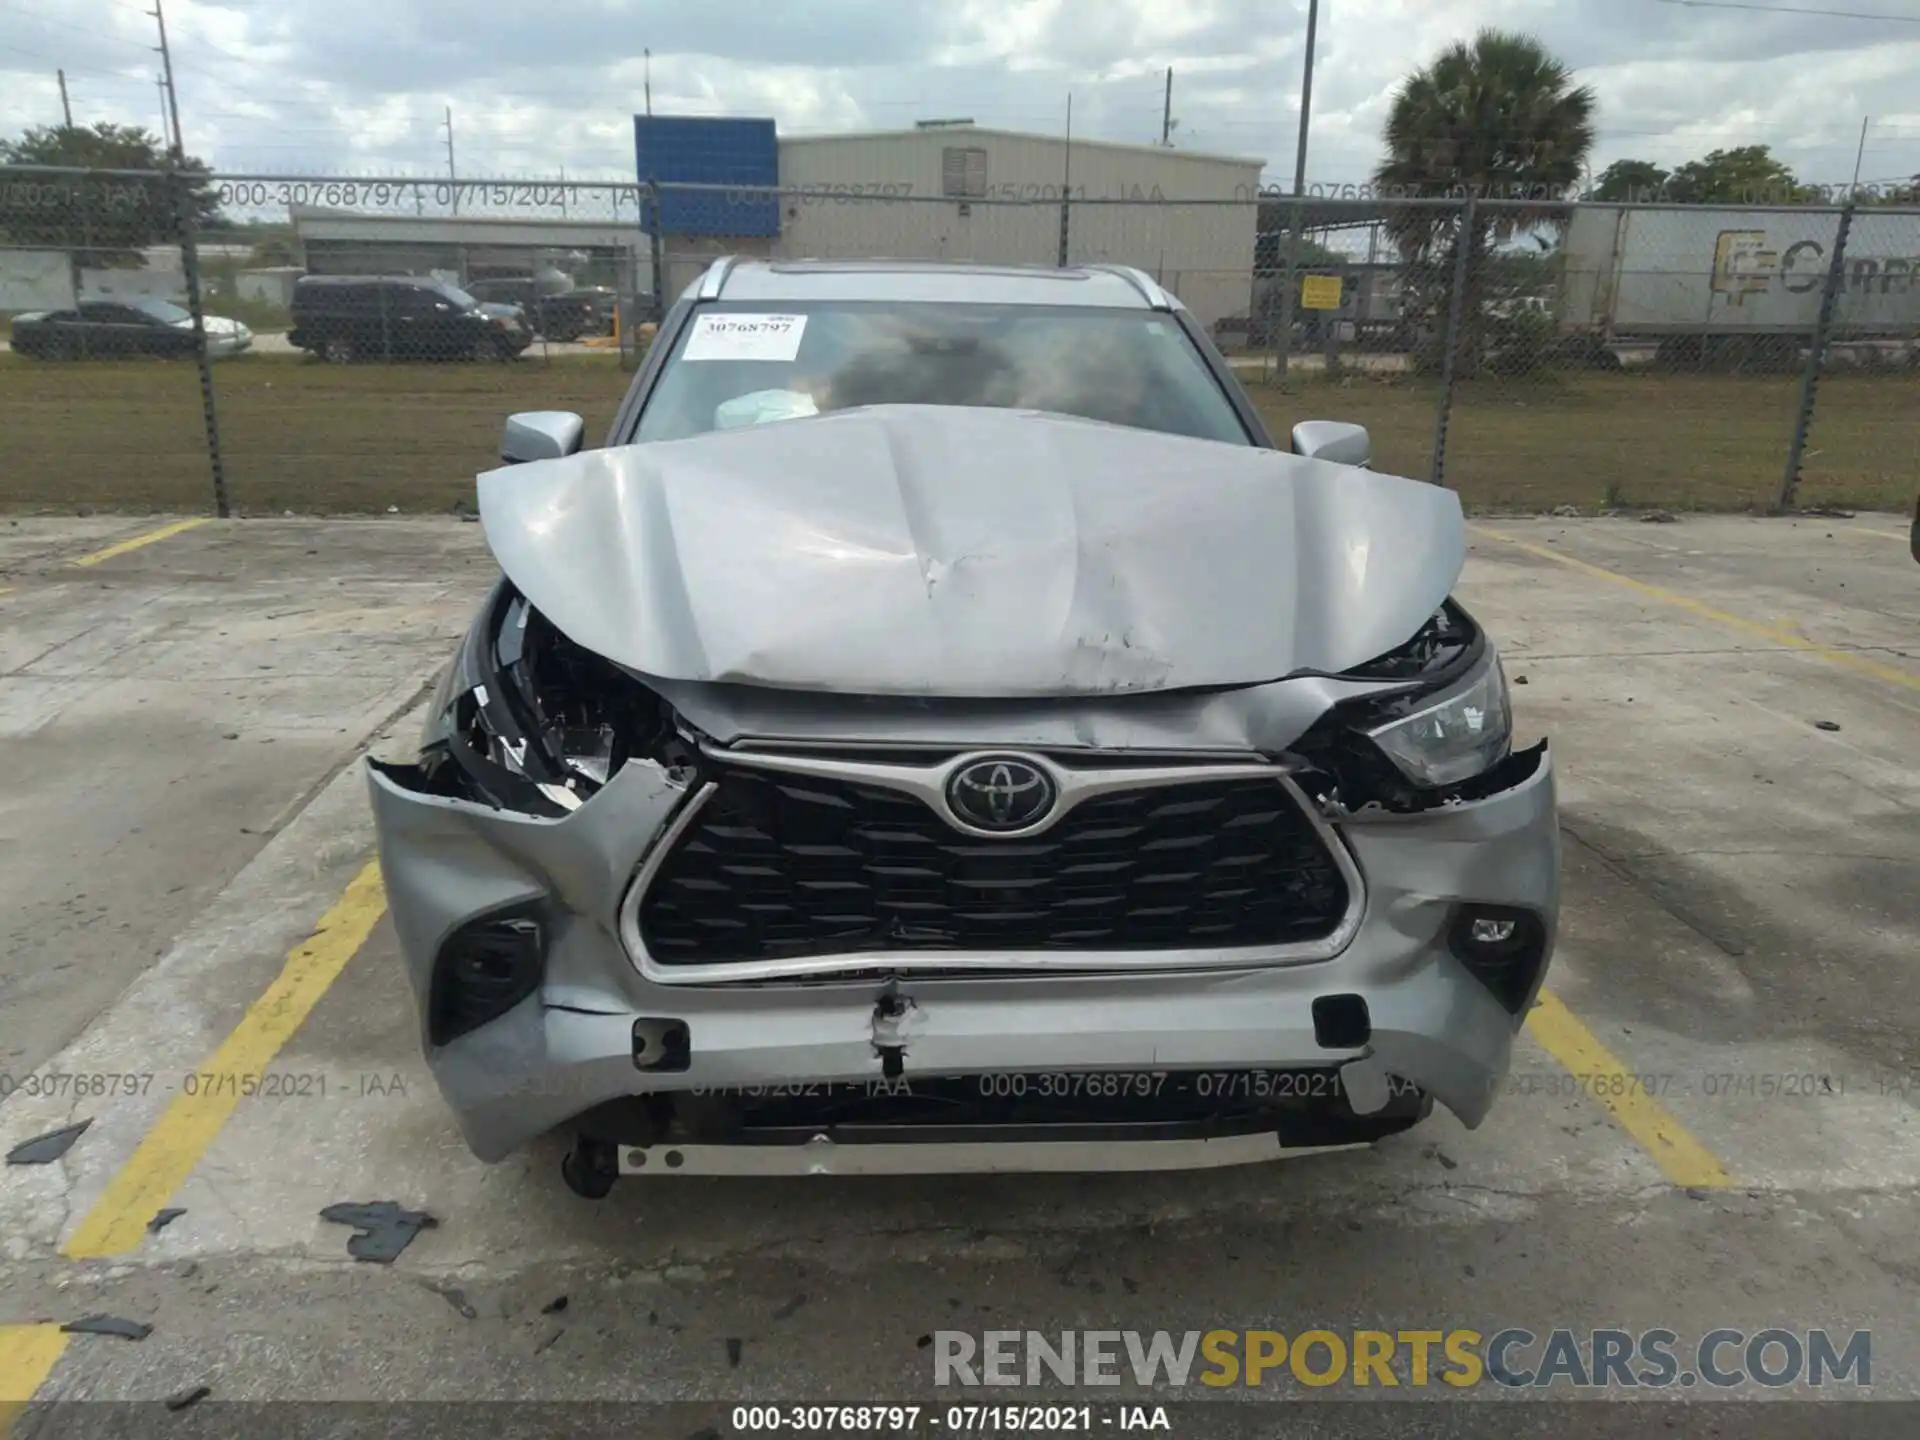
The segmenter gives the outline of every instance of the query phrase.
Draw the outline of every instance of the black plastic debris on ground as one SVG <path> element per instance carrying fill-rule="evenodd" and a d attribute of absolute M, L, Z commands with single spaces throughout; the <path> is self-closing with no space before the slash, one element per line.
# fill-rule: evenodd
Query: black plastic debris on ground
<path fill-rule="evenodd" d="M 53 1163 L 63 1157 L 77 1140 L 92 1125 L 90 1119 L 38 1136 L 21 1143 L 8 1152 L 5 1163 L 12 1165 L 32 1165 Z"/>
<path fill-rule="evenodd" d="M 391 1264 L 422 1229 L 437 1228 L 438 1221 L 428 1213 L 405 1210 L 393 1201 L 369 1203 L 345 1203 L 328 1206 L 319 1213 L 323 1220 L 353 1227 L 359 1232 L 348 1240 L 348 1252 L 354 1259 L 370 1263 Z"/>
<path fill-rule="evenodd" d="M 187 1213 L 184 1208 L 168 1207 L 160 1210 L 151 1218 L 146 1227 L 148 1233 L 156 1235 L 175 1220 Z"/>
<path fill-rule="evenodd" d="M 103 1335 L 135 1341 L 144 1340 L 152 1333 L 152 1325 L 106 1314 L 97 1314 L 64 1324 L 61 1328 L 64 1333 Z"/>
<path fill-rule="evenodd" d="M 541 1314 L 550 1315 L 562 1312 L 568 1308 L 569 1298 L 565 1295 L 560 1295 L 545 1305 L 541 1307 Z"/>
<path fill-rule="evenodd" d="M 191 1407 L 211 1395 L 211 1387 L 201 1384 L 178 1392 L 166 1398 L 164 1403 L 167 1410 L 177 1412 Z"/>
<path fill-rule="evenodd" d="M 1828 720 L 1815 721 L 1815 728 L 1830 733 L 1840 731 L 1842 727 L 1838 723 Z"/>

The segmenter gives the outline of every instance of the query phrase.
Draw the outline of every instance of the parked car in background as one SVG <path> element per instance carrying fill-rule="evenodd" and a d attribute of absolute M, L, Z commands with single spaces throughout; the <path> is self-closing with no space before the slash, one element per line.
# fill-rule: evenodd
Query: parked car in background
<path fill-rule="evenodd" d="M 535 339 L 536 331 L 523 307 L 515 304 L 480 301 L 477 307 L 481 315 L 524 337 L 519 348 L 524 349 Z"/>
<path fill-rule="evenodd" d="M 593 292 L 580 289 L 541 294 L 532 275 L 469 280 L 465 289 L 479 300 L 515 306 L 524 312 L 534 333 L 550 342 L 563 343 L 576 340 L 585 334 L 598 332 L 601 322 Z"/>
<path fill-rule="evenodd" d="M 615 290 L 604 287 L 592 287 L 578 292 L 589 297 L 594 308 L 594 319 L 589 333 L 599 335 L 612 335 L 616 333 L 616 315 L 620 306 L 619 295 Z M 651 296 L 635 296 L 633 302 L 633 310 L 636 320 L 648 318 L 651 314 Z"/>
<path fill-rule="evenodd" d="M 309 276 L 295 283 L 289 343 L 332 362 L 344 363 L 359 359 L 502 360 L 515 357 L 530 345 L 533 334 L 517 308 L 484 304 L 466 291 L 427 276 Z"/>
<path fill-rule="evenodd" d="M 11 325 L 11 345 L 14 353 L 37 359 L 115 358 L 132 356 L 189 357 L 195 353 L 195 339 L 190 311 L 160 298 L 84 301 L 74 308 L 17 315 Z M 202 317 L 209 357 L 218 358 L 237 354 L 252 346 L 252 333 L 244 324 L 230 318 L 208 315 Z"/>

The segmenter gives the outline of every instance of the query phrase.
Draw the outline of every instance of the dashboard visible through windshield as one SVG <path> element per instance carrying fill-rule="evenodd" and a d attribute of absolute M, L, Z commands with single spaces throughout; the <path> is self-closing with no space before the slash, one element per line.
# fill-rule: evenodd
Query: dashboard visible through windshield
<path fill-rule="evenodd" d="M 1156 311 L 1004 304 L 837 302 L 795 305 L 741 304 L 703 306 L 679 335 L 641 414 L 633 441 L 667 440 L 866 405 L 930 404 L 1043 410 L 1144 429 L 1244 445 L 1254 443 L 1195 345 L 1173 317 Z"/>

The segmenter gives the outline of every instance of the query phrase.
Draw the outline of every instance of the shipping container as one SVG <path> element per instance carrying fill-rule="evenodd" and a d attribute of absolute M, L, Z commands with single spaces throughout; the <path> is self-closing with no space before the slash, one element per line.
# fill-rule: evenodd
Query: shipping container
<path fill-rule="evenodd" d="M 1618 340 L 1680 336 L 1810 335 L 1816 323 L 1839 225 L 1840 212 L 1805 208 L 1659 208 L 1584 203 L 1574 209 L 1565 238 L 1558 315 L 1562 331 Z M 1905 338 L 1920 333 L 1920 212 L 1865 209 L 1856 213 L 1845 252 L 1832 322 L 1835 336 Z"/>

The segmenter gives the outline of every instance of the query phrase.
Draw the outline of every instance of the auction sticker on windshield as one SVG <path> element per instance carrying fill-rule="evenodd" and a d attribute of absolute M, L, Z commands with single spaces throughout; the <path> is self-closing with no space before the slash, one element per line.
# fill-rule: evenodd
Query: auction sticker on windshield
<path fill-rule="evenodd" d="M 806 324 L 805 315 L 755 314 L 708 314 L 697 317 L 681 356 L 684 361 L 760 361 L 791 362 L 796 358 Z"/>

